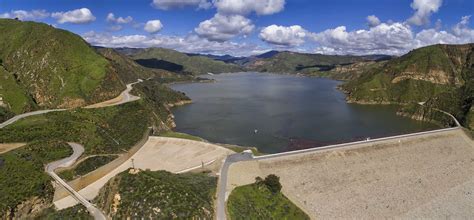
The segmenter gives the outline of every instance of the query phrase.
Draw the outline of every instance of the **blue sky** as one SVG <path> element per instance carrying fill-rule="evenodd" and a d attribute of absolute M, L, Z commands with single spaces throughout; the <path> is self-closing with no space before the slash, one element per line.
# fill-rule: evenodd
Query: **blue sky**
<path fill-rule="evenodd" d="M 165 47 L 187 52 L 244 55 L 256 54 L 271 49 L 300 51 L 314 53 L 339 54 L 365 54 L 382 53 L 399 55 L 414 48 L 436 43 L 469 43 L 474 41 L 474 31 L 469 21 L 474 9 L 474 0 L 359 0 L 355 1 L 339 0 L 110 0 L 0 0 L 0 17 L 12 18 L 17 17 L 23 20 L 32 20 L 52 24 L 59 28 L 66 29 L 83 36 L 90 44 L 112 47 Z M 110 13 L 114 14 L 113 19 L 107 19 Z"/>

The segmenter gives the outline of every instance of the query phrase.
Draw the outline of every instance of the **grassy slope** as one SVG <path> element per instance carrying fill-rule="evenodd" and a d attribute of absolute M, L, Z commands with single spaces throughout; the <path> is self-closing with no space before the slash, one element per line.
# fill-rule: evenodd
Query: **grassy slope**
<path fill-rule="evenodd" d="M 215 177 L 210 177 L 205 174 L 174 174 L 164 171 L 142 171 L 137 174 L 130 174 L 127 170 L 117 176 L 109 182 L 99 195 L 97 203 L 104 210 L 114 218 L 118 219 L 135 218 L 140 218 L 144 216 L 154 219 L 170 219 L 174 218 L 183 219 L 212 219 L 213 215 L 213 195 L 215 191 L 217 180 Z M 117 193 L 120 194 L 120 203 L 117 207 L 118 209 L 115 214 L 112 209 L 113 199 Z"/>
<path fill-rule="evenodd" d="M 50 183 L 51 179 L 44 171 L 44 164 L 69 156 L 72 152 L 71 148 L 64 142 L 56 141 L 43 141 L 39 142 L 33 142 L 24 147 L 0 155 L 0 187 L 0 216 L 3 216 L 7 210 L 15 207 L 21 202 L 34 196 L 45 198 L 48 200 L 52 200 L 53 189 Z"/>
<path fill-rule="evenodd" d="M 34 98 L 38 105 L 47 107 L 66 106 L 77 106 L 84 102 L 89 103 L 110 98 L 117 95 L 123 87 L 110 72 L 108 61 L 97 53 L 80 37 L 68 31 L 57 29 L 45 24 L 32 22 L 24 22 L 8 19 L 0 19 L 0 60 L 9 77 L 14 78 L 21 90 L 13 95 L 9 94 L 5 99 L 10 101 L 11 108 L 16 112 L 37 107 L 30 102 L 25 105 L 25 98 L 15 102 L 11 101 L 26 94 Z"/>
<path fill-rule="evenodd" d="M 234 220 L 245 219 L 289 219 L 293 220 L 302 219 L 309 219 L 309 217 L 281 193 L 273 194 L 267 187 L 254 184 L 247 185 L 238 187 L 233 190 L 229 197 L 227 205 L 230 219 Z"/>
<path fill-rule="evenodd" d="M 83 144 L 85 148 L 85 154 L 114 153 L 120 153 L 134 145 L 143 135 L 150 123 L 150 114 L 146 112 L 145 108 L 141 102 L 134 102 L 123 105 L 112 107 L 96 109 L 79 109 L 61 112 L 55 112 L 42 115 L 29 117 L 21 120 L 14 124 L 0 130 L 0 142 L 24 142 L 54 140 L 61 140 L 71 142 L 77 142 Z"/>
<path fill-rule="evenodd" d="M 184 71 L 191 73 L 195 75 L 203 74 L 207 74 L 208 72 L 215 73 L 236 72 L 241 71 L 240 67 L 236 65 L 214 60 L 207 57 L 201 56 L 189 56 L 183 53 L 173 50 L 161 48 L 152 48 L 148 49 L 140 50 L 131 56 L 136 60 L 139 59 L 155 59 L 162 60 L 184 66 Z"/>
<path fill-rule="evenodd" d="M 349 101 L 357 102 L 382 103 L 401 103 L 405 104 L 417 102 L 426 102 L 426 106 L 442 109 L 451 113 L 457 117 L 461 122 L 465 122 L 467 113 L 471 106 L 474 93 L 474 82 L 473 84 L 474 71 L 472 63 L 474 62 L 474 44 L 469 45 L 452 46 L 442 45 L 435 45 L 415 50 L 401 57 L 392 60 L 382 67 L 369 70 L 359 78 L 344 85 L 344 90 L 348 91 L 348 97 Z M 420 109 L 413 105 L 405 110 L 410 113 L 427 114 Z M 392 81 L 404 73 L 412 73 L 412 75 L 400 81 Z M 433 71 L 442 73 L 429 79 L 429 76 Z M 440 79 L 446 80 L 446 84 L 436 83 Z"/>
<path fill-rule="evenodd" d="M 96 156 L 88 158 L 83 161 L 76 166 L 75 168 L 63 171 L 58 174 L 62 179 L 69 181 L 84 175 L 97 169 L 102 166 L 107 164 L 112 161 L 118 157 L 117 155 L 108 155 L 106 156 Z"/>
<path fill-rule="evenodd" d="M 0 204 L 0 217 L 6 206 L 13 208 L 18 204 L 35 195 L 49 200 L 53 194 L 50 183 L 50 179 L 44 171 L 44 164 L 50 161 L 66 157 L 71 153 L 69 145 L 63 150 L 56 152 L 67 141 L 77 142 L 83 144 L 85 148 L 85 155 L 104 153 L 120 153 L 128 149 L 141 139 L 150 122 L 150 114 L 146 113 L 142 103 L 136 102 L 119 106 L 97 109 L 80 109 L 63 112 L 56 112 L 43 115 L 25 118 L 12 125 L 0 130 L 0 142 L 29 142 L 35 147 L 31 151 L 28 146 L 0 155 L 0 158 L 6 158 L 7 165 L 0 166 L 1 179 L 0 188 L 8 193 L 0 192 L 0 201 L 6 201 Z M 28 153 L 35 150 L 41 153 Z"/>

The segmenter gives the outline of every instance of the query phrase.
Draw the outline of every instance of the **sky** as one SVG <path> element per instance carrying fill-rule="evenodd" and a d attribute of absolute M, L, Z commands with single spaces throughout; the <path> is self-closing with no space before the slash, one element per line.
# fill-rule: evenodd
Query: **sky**
<path fill-rule="evenodd" d="M 474 43 L 474 30 L 470 20 L 474 10 L 474 0 L 0 0 L 0 18 L 16 18 L 23 20 L 42 22 L 76 33 L 93 45 L 109 47 L 163 47 L 191 53 L 229 54 L 236 56 L 246 56 L 258 54 L 271 50 L 286 50 L 310 53 L 363 55 L 368 54 L 378 54 L 401 55 L 415 48 L 439 43 L 448 44 Z"/>

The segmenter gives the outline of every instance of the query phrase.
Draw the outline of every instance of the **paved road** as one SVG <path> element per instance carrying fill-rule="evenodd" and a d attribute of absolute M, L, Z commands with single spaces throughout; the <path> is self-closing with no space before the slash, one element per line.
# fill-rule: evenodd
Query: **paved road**
<path fill-rule="evenodd" d="M 244 152 L 227 156 L 224 162 L 220 171 L 218 190 L 217 207 L 217 219 L 220 220 L 225 220 L 226 218 L 225 206 L 226 200 L 226 196 L 227 198 L 226 191 L 227 180 L 228 174 L 228 170 L 231 164 L 236 162 L 253 160 L 253 158 L 254 158 L 252 153 L 247 151 L 244 151 Z"/>
<path fill-rule="evenodd" d="M 73 150 L 73 154 L 70 156 L 57 161 L 52 162 L 46 165 L 45 170 L 56 182 L 68 191 L 71 195 L 73 197 L 79 202 L 86 207 L 90 214 L 97 220 L 105 220 L 106 218 L 104 214 L 97 208 L 81 195 L 77 192 L 71 187 L 53 171 L 59 168 L 63 168 L 68 167 L 74 164 L 79 157 L 81 156 L 84 151 L 84 147 L 82 145 L 75 143 L 68 143 Z"/>
<path fill-rule="evenodd" d="M 54 172 L 55 169 L 63 167 L 68 167 L 74 164 L 77 159 L 81 156 L 84 151 L 84 147 L 82 145 L 75 143 L 69 143 L 73 150 L 73 154 L 70 156 L 57 161 L 55 161 L 46 165 L 45 170 L 55 181 L 63 187 L 79 202 L 84 205 L 93 217 L 97 220 L 105 220 L 106 218 L 102 211 L 97 208 L 81 195 L 77 192 L 71 187 Z M 0 129 L 12 124 L 21 119 L 31 116 L 45 114 L 50 112 L 63 111 L 68 109 L 53 109 L 51 110 L 43 110 L 25 113 L 14 117 L 0 124 Z M 140 97 L 129 94 L 133 88 L 132 86 L 137 83 L 144 82 L 139 78 L 138 81 L 133 83 L 127 84 L 125 90 L 120 94 L 123 98 L 120 102 L 114 103 L 109 105 L 101 106 L 100 107 L 112 106 L 119 105 L 130 102 L 135 101 L 140 99 Z"/>
<path fill-rule="evenodd" d="M 420 136 L 428 134 L 438 133 L 460 129 L 463 127 L 457 126 L 457 127 L 441 129 L 423 132 L 388 137 L 354 142 L 347 143 L 314 148 L 307 149 L 266 155 L 260 156 L 253 156 L 252 152 L 247 152 L 229 155 L 222 166 L 220 174 L 217 195 L 217 209 L 216 216 L 218 220 L 226 220 L 226 200 L 228 195 L 226 195 L 226 190 L 228 174 L 228 170 L 231 164 L 236 162 L 262 160 L 281 157 L 305 153 L 321 151 L 333 149 L 339 149 L 350 148 L 362 143 L 372 143 L 403 138 Z"/>
<path fill-rule="evenodd" d="M 59 111 L 64 111 L 68 109 L 52 109 L 50 110 L 42 110 L 31 112 L 26 113 L 14 116 L 14 117 L 0 124 L 0 129 L 1 129 L 9 125 L 14 123 L 19 120 L 30 116 L 45 114 L 47 113 Z M 130 94 L 130 92 L 133 88 L 133 85 L 144 81 L 140 79 L 136 82 L 132 83 L 126 85 L 127 88 L 120 95 L 124 97 L 123 98 L 120 102 L 104 106 L 100 106 L 102 107 L 113 106 L 135 101 L 140 99 L 140 97 L 136 96 Z"/>
<path fill-rule="evenodd" d="M 25 118 L 31 116 L 45 114 L 51 112 L 59 111 L 63 111 L 66 109 L 56 109 L 52 110 L 42 110 L 31 112 L 26 113 L 19 115 L 17 115 L 10 119 L 0 124 L 0 129 L 5 127 L 23 118 Z"/>

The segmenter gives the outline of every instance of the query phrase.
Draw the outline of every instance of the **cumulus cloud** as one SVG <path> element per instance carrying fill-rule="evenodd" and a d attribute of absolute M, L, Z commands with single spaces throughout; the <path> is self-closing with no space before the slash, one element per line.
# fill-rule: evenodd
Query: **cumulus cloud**
<path fill-rule="evenodd" d="M 50 16 L 50 12 L 49 14 L 46 10 L 33 10 L 29 11 L 21 10 L 13 10 L 13 11 L 0 14 L 0 18 L 10 18 L 12 19 L 17 18 L 21 20 L 38 20 L 46 18 Z"/>
<path fill-rule="evenodd" d="M 268 43 L 277 45 L 282 46 L 297 46 L 303 44 L 307 35 L 307 31 L 300 26 L 299 25 L 295 25 L 287 27 L 283 26 L 271 25 L 261 30 L 259 37 L 264 41 Z"/>
<path fill-rule="evenodd" d="M 199 9 L 208 9 L 212 7 L 212 3 L 210 1 L 206 0 L 153 0 L 153 1 L 152 5 L 158 9 L 167 10 L 178 8 L 191 7 L 195 7 Z"/>
<path fill-rule="evenodd" d="M 430 23 L 430 18 L 431 14 L 436 13 L 439 9 L 442 3 L 442 0 L 414 0 L 411 4 L 410 6 L 415 10 L 415 12 L 412 17 L 409 18 L 408 21 L 410 23 L 418 26 L 425 25 Z"/>
<path fill-rule="evenodd" d="M 268 15 L 273 14 L 279 12 L 283 10 L 285 5 L 285 0 L 214 0 L 214 5 L 220 13 L 231 14 L 236 14 L 245 15 L 254 12 L 259 15 Z"/>
<path fill-rule="evenodd" d="M 106 21 L 110 23 L 121 24 L 127 24 L 132 22 L 133 20 L 134 19 L 130 16 L 124 17 L 118 17 L 117 19 L 113 13 L 109 13 L 107 16 Z"/>
<path fill-rule="evenodd" d="M 214 17 L 208 20 L 202 21 L 196 29 L 195 27 L 195 32 L 200 36 L 213 41 L 225 41 L 230 39 L 238 35 L 246 35 L 252 32 L 254 27 L 251 20 L 244 17 L 240 15 L 224 15 L 217 13 Z"/>
<path fill-rule="evenodd" d="M 95 21 L 96 18 L 88 8 L 80 8 L 82 9 L 78 9 L 65 12 L 58 12 L 52 13 L 52 17 L 56 19 L 58 23 L 62 24 L 65 23 L 81 24 L 90 23 L 90 22 Z"/>
<path fill-rule="evenodd" d="M 160 20 L 149 20 L 145 25 L 144 30 L 150 33 L 155 33 L 159 31 L 163 28 L 163 26 Z"/>
<path fill-rule="evenodd" d="M 191 53 L 231 54 L 237 56 L 247 56 L 262 51 L 263 49 L 256 45 L 244 43 L 238 43 L 226 41 L 226 42 L 209 41 L 196 35 L 190 35 L 182 37 L 178 36 L 150 35 L 113 35 L 106 33 L 87 32 L 83 36 L 84 39 L 93 45 L 115 48 L 120 47 L 149 48 L 147 47 L 160 47 L 173 49 L 184 52 Z"/>
<path fill-rule="evenodd" d="M 380 24 L 381 22 L 379 18 L 374 15 L 369 15 L 371 16 L 367 16 L 366 20 L 367 20 L 369 27 L 374 27 Z"/>
<path fill-rule="evenodd" d="M 319 33 L 312 34 L 313 40 L 317 42 L 320 47 L 316 50 L 322 50 L 336 54 L 367 54 L 372 53 L 399 54 L 404 52 L 407 50 L 412 48 L 413 34 L 412 30 L 408 25 L 396 22 L 391 24 L 382 23 L 367 30 L 347 31 L 345 26 L 341 26 L 333 29 L 329 29 Z"/>
<path fill-rule="evenodd" d="M 408 24 L 396 22 L 390 24 L 382 23 L 367 30 L 363 30 L 347 31 L 345 26 L 341 26 L 333 29 L 329 29 L 319 33 L 310 33 L 311 37 L 317 44 L 315 52 L 329 54 L 380 54 L 401 55 L 411 50 L 416 48 L 434 44 L 461 44 L 474 42 L 474 30 L 469 27 L 469 22 L 470 16 L 464 16 L 459 23 L 454 26 L 450 31 L 444 30 L 440 30 L 435 28 L 422 30 L 415 34 Z"/>

